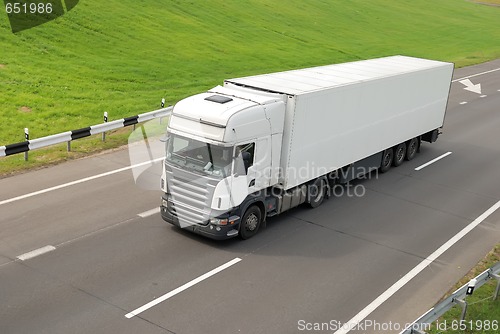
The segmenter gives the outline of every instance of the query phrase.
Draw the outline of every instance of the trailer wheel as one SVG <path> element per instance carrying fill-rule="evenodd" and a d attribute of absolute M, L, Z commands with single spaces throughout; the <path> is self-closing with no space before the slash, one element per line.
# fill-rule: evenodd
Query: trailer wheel
<path fill-rule="evenodd" d="M 239 233 L 240 237 L 245 240 L 253 237 L 257 233 L 261 223 L 262 219 L 262 214 L 260 210 L 257 206 L 253 205 L 253 206 L 249 207 L 245 213 L 241 222 L 240 221 Z"/>
<path fill-rule="evenodd" d="M 394 148 L 394 153 L 393 166 L 395 166 L 396 167 L 401 165 L 402 164 L 406 157 L 406 145 L 405 143 L 401 143 Z"/>
<path fill-rule="evenodd" d="M 380 168 L 380 172 L 383 173 L 387 172 L 391 167 L 392 165 L 394 156 L 393 149 L 388 149 L 384 151 L 382 155 L 382 160 Z"/>
<path fill-rule="evenodd" d="M 311 208 L 315 208 L 321 205 L 325 197 L 326 189 L 326 184 L 324 179 L 323 178 L 319 178 L 315 180 L 313 184 L 309 185 L 307 189 L 307 200 L 308 204 Z"/>
<path fill-rule="evenodd" d="M 407 161 L 409 161 L 413 159 L 416 155 L 418 150 L 419 143 L 417 138 L 413 138 L 407 142 L 406 157 L 405 157 Z"/>

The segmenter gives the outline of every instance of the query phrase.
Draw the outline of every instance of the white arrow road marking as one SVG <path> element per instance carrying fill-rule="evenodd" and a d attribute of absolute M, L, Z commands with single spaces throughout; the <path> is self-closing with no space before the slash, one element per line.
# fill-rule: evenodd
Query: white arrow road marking
<path fill-rule="evenodd" d="M 460 80 L 459 82 L 466 86 L 464 89 L 478 94 L 481 94 L 481 84 L 473 84 L 470 79 Z"/>

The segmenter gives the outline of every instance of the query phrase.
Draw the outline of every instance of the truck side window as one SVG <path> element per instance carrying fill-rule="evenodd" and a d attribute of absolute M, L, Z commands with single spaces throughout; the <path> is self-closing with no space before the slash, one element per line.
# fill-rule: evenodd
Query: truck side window
<path fill-rule="evenodd" d="M 239 156 L 240 154 L 243 161 L 245 173 L 246 175 L 248 171 L 248 168 L 252 166 L 254 162 L 255 143 L 247 143 L 249 144 L 245 144 L 237 146 L 236 151 Z"/>

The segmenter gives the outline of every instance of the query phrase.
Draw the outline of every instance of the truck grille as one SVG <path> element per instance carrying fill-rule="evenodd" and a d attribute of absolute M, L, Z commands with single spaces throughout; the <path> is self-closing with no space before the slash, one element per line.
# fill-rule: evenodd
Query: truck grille
<path fill-rule="evenodd" d="M 219 180 L 203 176 L 187 171 L 181 169 L 174 166 L 166 165 L 166 170 L 167 188 L 172 200 L 171 214 L 177 217 L 181 224 L 194 225 L 192 224 L 203 225 L 207 225 L 210 218 L 211 204 L 215 188 Z"/>

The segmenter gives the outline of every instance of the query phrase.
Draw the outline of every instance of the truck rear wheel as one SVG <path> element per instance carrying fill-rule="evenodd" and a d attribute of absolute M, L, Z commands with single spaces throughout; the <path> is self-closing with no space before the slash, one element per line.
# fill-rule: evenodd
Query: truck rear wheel
<path fill-rule="evenodd" d="M 387 172 L 391 167 L 393 162 L 394 154 L 393 149 L 388 149 L 384 151 L 382 155 L 382 160 L 380 168 L 380 172 L 383 173 Z"/>
<path fill-rule="evenodd" d="M 394 148 L 394 152 L 393 165 L 394 166 L 396 167 L 401 165 L 405 159 L 406 157 L 406 143 L 403 143 L 398 145 Z"/>
<path fill-rule="evenodd" d="M 307 191 L 307 201 L 309 205 L 311 208 L 315 208 L 321 205 L 325 197 L 326 189 L 326 184 L 324 179 L 322 178 L 317 178 L 314 183 L 308 186 Z"/>
<path fill-rule="evenodd" d="M 409 161 L 413 159 L 415 157 L 418 150 L 419 142 L 417 138 L 412 138 L 414 139 L 409 140 L 406 145 L 407 145 L 406 154 L 406 160 Z"/>
<path fill-rule="evenodd" d="M 241 238 L 245 240 L 251 238 L 257 233 L 261 223 L 262 219 L 262 214 L 260 210 L 257 206 L 253 205 L 247 209 L 240 224 L 239 230 L 239 234 Z"/>

